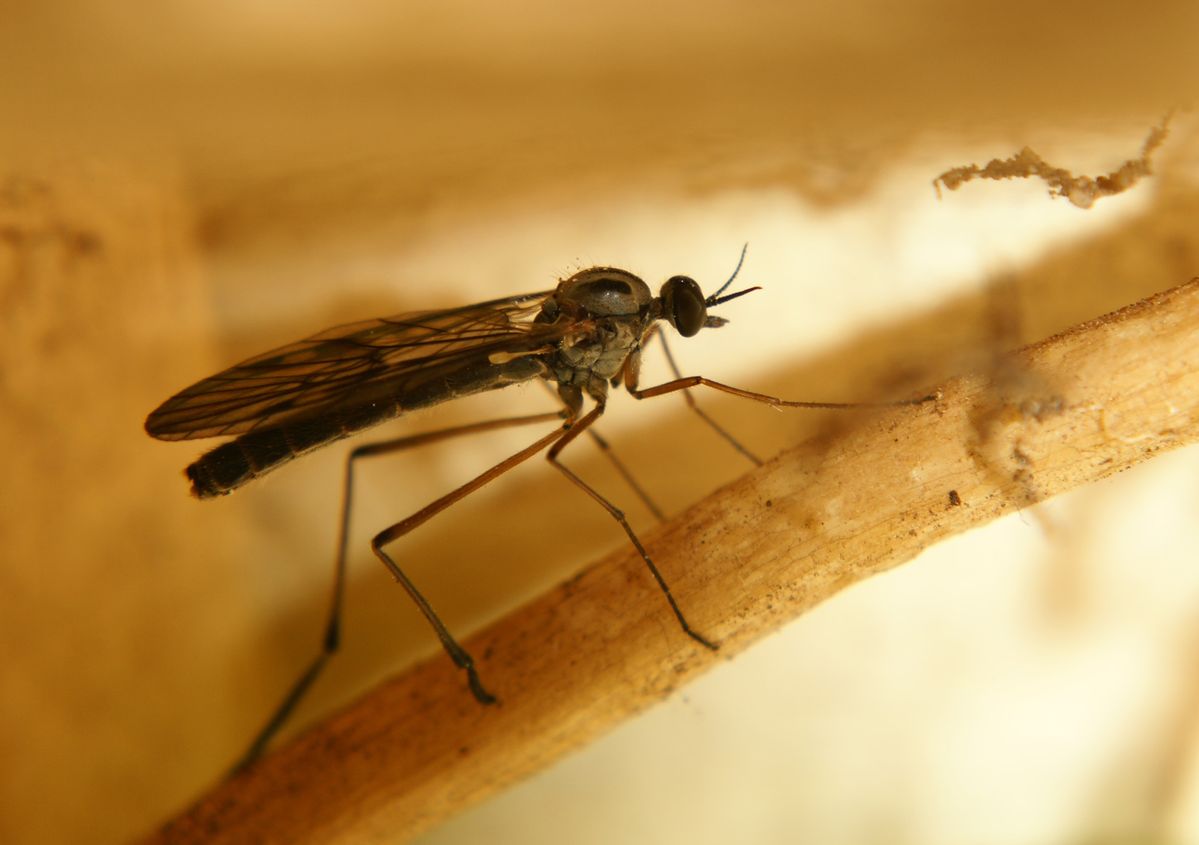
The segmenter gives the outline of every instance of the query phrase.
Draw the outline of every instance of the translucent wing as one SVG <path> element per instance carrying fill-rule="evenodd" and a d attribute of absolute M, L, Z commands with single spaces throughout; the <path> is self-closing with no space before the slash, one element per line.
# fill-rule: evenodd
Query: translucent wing
<path fill-rule="evenodd" d="M 158 439 L 178 440 L 240 434 L 309 418 L 327 409 L 358 406 L 385 397 L 402 401 L 404 394 L 466 368 L 534 353 L 560 338 L 568 328 L 561 325 L 532 322 L 549 291 L 445 310 L 412 313 L 340 326 L 245 361 L 179 392 L 150 414 L 145 425 L 147 432 Z"/>

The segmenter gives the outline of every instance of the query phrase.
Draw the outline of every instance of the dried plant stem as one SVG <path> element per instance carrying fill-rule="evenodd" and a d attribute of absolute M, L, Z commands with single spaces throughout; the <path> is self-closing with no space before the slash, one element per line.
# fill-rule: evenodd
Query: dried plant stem
<path fill-rule="evenodd" d="M 622 549 L 467 641 L 504 703 L 483 709 L 466 693 L 460 675 L 441 654 L 388 682 L 212 793 L 157 834 L 153 842 L 399 842 L 557 760 L 845 587 L 910 559 L 935 542 L 1012 510 L 1126 469 L 1152 455 L 1199 439 L 1199 279 L 1017 352 L 997 371 L 957 379 L 944 386 L 936 402 L 857 417 L 853 426 L 794 449 L 700 502 L 644 539 L 694 625 L 722 644 L 713 655 L 683 636 L 636 553 Z"/>

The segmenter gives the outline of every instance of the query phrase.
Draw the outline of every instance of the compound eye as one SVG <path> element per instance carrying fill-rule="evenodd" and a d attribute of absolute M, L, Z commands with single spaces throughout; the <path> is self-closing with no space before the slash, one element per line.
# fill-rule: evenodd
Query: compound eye
<path fill-rule="evenodd" d="M 706 304 L 700 287 L 693 279 L 683 276 L 673 276 L 663 284 L 660 294 L 663 310 L 663 317 L 668 320 L 680 335 L 684 337 L 695 336 L 704 325 L 706 320 Z"/>

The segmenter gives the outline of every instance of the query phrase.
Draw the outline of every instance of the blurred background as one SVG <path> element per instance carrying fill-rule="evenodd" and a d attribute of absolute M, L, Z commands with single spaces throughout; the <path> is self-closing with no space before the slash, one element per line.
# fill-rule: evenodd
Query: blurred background
<path fill-rule="evenodd" d="M 559 278 L 596 263 L 624 267 L 656 286 L 677 272 L 718 287 L 749 242 L 742 279 L 765 289 L 724 307 L 729 326 L 672 344 L 683 370 L 795 399 L 876 400 L 994 364 L 998 354 L 1199 275 L 1199 153 L 1193 113 L 1199 5 L 1171 1 L 1131 10 L 1126 3 L 683 3 L 602 5 L 354 2 L 329 7 L 258 3 L 10 4 L 0 21 L 0 556 L 0 841 L 123 843 L 192 802 L 234 760 L 316 648 L 327 602 L 345 445 L 313 455 L 219 502 L 192 501 L 180 470 L 211 443 L 154 443 L 141 430 L 145 415 L 170 394 L 245 357 L 341 322 L 551 288 Z M 578 842 L 1067 843 L 1199 841 L 1199 570 L 1199 452 L 1192 448 L 942 544 L 906 566 L 853 588 L 586 750 L 424 836 L 424 842 Z M 398 553 L 452 629 L 465 635 L 625 541 L 605 515 L 534 460 L 405 539 Z M 534 439 L 519 429 L 436 446 L 363 469 L 343 649 L 298 714 L 294 731 L 437 648 L 434 637 L 368 552 L 369 536 Z M 641 403 L 617 396 L 602 429 L 663 509 L 673 514 L 749 468 L 671 398 Z M 972 183 L 937 200 L 930 180 L 949 167 L 1011 155 L 1026 146 L 1075 173 L 1103 174 L 1131 158 L 1170 108 L 1178 108 L 1152 178 L 1083 212 L 1030 182 Z M 814 434 L 822 419 L 703 396 L 706 408 L 763 456 Z M 379 432 L 383 436 L 554 407 L 533 384 L 422 413 Z M 589 444 L 578 444 L 571 465 L 626 507 L 636 528 L 652 538 L 653 521 Z M 664 363 L 649 354 L 643 383 L 666 378 Z"/>

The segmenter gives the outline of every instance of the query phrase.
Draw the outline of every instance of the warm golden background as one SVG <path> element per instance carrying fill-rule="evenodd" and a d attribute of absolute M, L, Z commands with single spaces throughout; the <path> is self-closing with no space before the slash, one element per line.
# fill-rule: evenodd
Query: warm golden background
<path fill-rule="evenodd" d="M 202 446 L 154 443 L 140 431 L 145 414 L 170 393 L 240 358 L 341 321 L 545 288 L 580 266 L 616 263 L 656 283 L 679 271 L 718 285 L 749 241 L 745 279 L 767 289 L 728 307 L 729 327 L 673 346 L 687 370 L 795 398 L 878 398 L 892 387 L 990 365 L 996 353 L 1199 275 L 1199 154 L 1193 113 L 1199 9 L 1194 3 L 606 3 L 601 5 L 359 2 L 323 7 L 281 3 L 37 4 L 0 11 L 0 642 L 0 842 L 125 842 L 191 801 L 235 757 L 315 646 L 325 606 L 343 447 L 328 450 L 216 504 L 190 501 L 179 472 Z M 945 544 L 908 566 L 852 590 L 585 752 L 431 833 L 425 841 L 950 843 L 1199 842 L 1199 567 L 1199 459 L 1193 449 Z M 400 553 L 455 631 L 471 630 L 621 542 L 618 530 L 550 470 L 535 461 L 412 536 Z M 363 473 L 344 651 L 299 715 L 307 722 L 435 646 L 432 636 L 365 550 L 368 535 L 528 441 L 520 431 L 400 457 Z M 656 408 L 615 400 L 605 430 L 666 510 L 674 512 L 746 468 L 669 399 Z M 937 202 L 929 181 L 945 168 L 1033 147 L 1052 162 L 1093 174 L 1118 166 L 1171 107 L 1180 108 L 1152 179 L 1085 212 L 1046 196 L 1042 184 L 971 184 Z M 708 407 L 765 455 L 812 432 L 814 421 L 709 398 Z M 395 430 L 432 428 L 550 402 L 536 387 L 429 412 Z M 652 522 L 586 445 L 573 464 L 624 503 L 639 529 Z"/>

